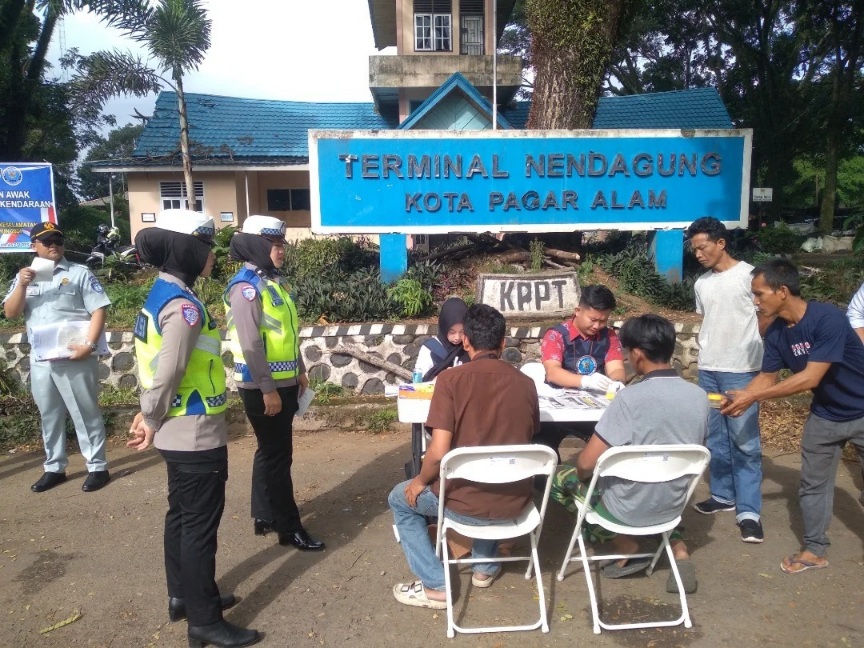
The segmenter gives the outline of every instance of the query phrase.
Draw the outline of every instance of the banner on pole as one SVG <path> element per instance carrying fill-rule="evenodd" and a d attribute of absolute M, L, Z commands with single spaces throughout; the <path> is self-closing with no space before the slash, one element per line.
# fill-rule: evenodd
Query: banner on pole
<path fill-rule="evenodd" d="M 52 167 L 49 163 L 0 163 L 0 253 L 19 252 L 30 252 L 29 230 L 40 222 L 57 223 Z"/>

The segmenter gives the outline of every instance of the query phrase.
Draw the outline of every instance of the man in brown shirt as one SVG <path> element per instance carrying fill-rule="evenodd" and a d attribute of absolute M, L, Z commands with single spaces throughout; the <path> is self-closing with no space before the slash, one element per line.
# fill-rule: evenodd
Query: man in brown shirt
<path fill-rule="evenodd" d="M 427 533 L 426 517 L 437 517 L 440 461 L 453 448 L 513 444 L 528 444 L 539 429 L 539 405 L 533 381 L 499 358 L 505 342 L 506 324 L 503 315 L 488 305 L 474 305 L 468 309 L 464 322 L 463 344 L 471 359 L 469 363 L 450 369 L 438 375 L 426 425 L 432 428 L 432 438 L 418 476 L 394 487 L 388 499 L 409 567 L 420 580 L 395 585 L 393 591 L 397 600 L 407 605 L 440 609 L 446 608 L 444 568 Z M 520 513 L 532 497 L 532 480 L 500 485 L 485 485 L 455 479 L 447 485 L 445 516 L 459 522 L 478 526 L 509 522 Z M 499 563 L 478 563 L 473 565 L 472 584 L 484 588 L 491 585 L 500 568 Z M 474 558 L 494 557 L 497 553 L 497 542 L 475 540 L 472 551 Z"/>

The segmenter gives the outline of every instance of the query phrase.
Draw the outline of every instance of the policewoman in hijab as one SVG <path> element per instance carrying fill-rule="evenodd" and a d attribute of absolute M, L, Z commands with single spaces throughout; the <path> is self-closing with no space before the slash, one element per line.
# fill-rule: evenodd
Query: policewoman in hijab
<path fill-rule="evenodd" d="M 295 500 L 291 471 L 293 456 L 292 426 L 299 399 L 308 384 L 299 344 L 299 326 L 296 308 L 278 272 L 285 259 L 285 222 L 273 217 L 252 215 L 245 220 L 242 230 L 234 235 L 230 244 L 230 257 L 245 264 L 230 281 L 224 293 L 230 349 L 234 357 L 234 379 L 258 443 L 253 462 L 251 509 L 255 535 L 264 535 L 271 530 L 277 531 L 279 544 L 305 551 L 319 551 L 325 548 L 324 543 L 310 536 L 303 527 Z"/>
<path fill-rule="evenodd" d="M 463 321 L 468 308 L 464 301 L 457 297 L 450 297 L 443 303 L 439 315 L 437 336 L 424 342 L 418 354 L 415 366 L 415 372 L 421 372 L 425 381 L 431 381 L 440 373 L 446 369 L 468 362 L 470 358 L 462 346 L 463 326 Z"/>
<path fill-rule="evenodd" d="M 228 474 L 227 430 L 224 414 L 226 407 L 226 379 L 221 357 L 221 338 L 215 322 L 192 288 L 198 276 L 209 276 L 216 258 L 211 249 L 215 232 L 213 219 L 197 212 L 176 209 L 163 211 L 154 226 L 140 231 L 135 240 L 141 259 L 161 270 L 136 320 L 134 331 L 141 395 L 141 410 L 131 425 L 129 447 L 144 451 L 152 442 L 166 462 L 168 479 L 168 511 L 165 518 L 164 545 L 169 617 L 173 622 L 187 617 L 189 645 L 233 648 L 255 644 L 260 638 L 257 631 L 239 627 L 223 620 L 222 610 L 236 603 L 233 594 L 220 595 L 215 579 L 217 533 L 225 503 L 225 485 Z"/>

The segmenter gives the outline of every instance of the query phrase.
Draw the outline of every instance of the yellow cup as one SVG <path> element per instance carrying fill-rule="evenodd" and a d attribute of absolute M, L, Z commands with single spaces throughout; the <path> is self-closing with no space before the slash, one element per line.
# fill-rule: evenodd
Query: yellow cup
<path fill-rule="evenodd" d="M 707 395 L 710 408 L 720 409 L 722 402 L 725 397 L 722 393 L 708 393 Z"/>

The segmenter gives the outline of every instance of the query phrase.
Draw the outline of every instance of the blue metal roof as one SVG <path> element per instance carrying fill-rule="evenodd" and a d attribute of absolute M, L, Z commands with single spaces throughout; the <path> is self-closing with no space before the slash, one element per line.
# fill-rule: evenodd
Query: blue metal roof
<path fill-rule="evenodd" d="M 294 160 L 295 165 L 308 161 L 308 129 L 390 129 L 392 125 L 375 112 L 373 103 L 342 103 L 302 102 L 250 99 L 201 94 L 186 93 L 193 158 L 205 162 L 223 163 L 227 160 L 240 161 Z M 179 151 L 179 129 L 176 93 L 163 90 L 157 99 L 153 115 L 144 128 L 133 154 L 135 158 L 172 157 Z"/>
<path fill-rule="evenodd" d="M 713 87 L 686 90 L 623 96 L 606 96 L 600 97 L 592 128 L 599 129 L 733 129 L 733 123 L 720 96 Z M 530 101 L 512 103 L 501 111 L 516 129 L 524 129 L 530 110 Z"/>
<path fill-rule="evenodd" d="M 446 97 L 452 93 L 459 92 L 476 107 L 477 111 L 487 116 L 491 124 L 492 116 L 492 109 L 491 102 L 484 97 L 461 73 L 456 72 L 427 98 L 398 128 L 406 130 L 413 128 L 428 114 L 434 111 L 436 106 Z M 504 115 L 499 113 L 497 120 L 499 128 L 506 129 L 512 129 L 511 125 Z"/>
<path fill-rule="evenodd" d="M 631 128 L 654 129 L 668 128 L 675 129 L 729 129 L 733 127 L 732 121 L 720 96 L 715 88 L 700 88 L 686 90 L 636 95 L 601 97 L 599 101 L 593 124 L 594 129 L 610 129 Z"/>
<path fill-rule="evenodd" d="M 313 129 L 388 130 L 396 127 L 377 113 L 372 103 L 334 103 L 263 100 L 190 93 L 187 102 L 193 158 L 197 165 L 212 166 L 231 164 L 282 165 L 308 163 L 308 130 Z M 719 95 L 713 87 L 670 92 L 600 98 L 593 128 L 619 128 L 727 129 L 734 126 Z M 179 164 L 179 129 L 175 92 L 164 91 L 158 97 L 153 115 L 144 128 L 131 160 L 110 160 L 93 166 L 115 166 L 119 163 L 131 163 L 136 166 L 147 165 Z M 462 93 L 491 117 L 491 104 L 460 74 L 456 73 L 432 94 L 400 128 L 410 128 L 431 111 L 448 94 L 455 91 Z M 502 128 L 524 128 L 530 111 L 530 102 L 518 102 L 499 111 Z"/>

